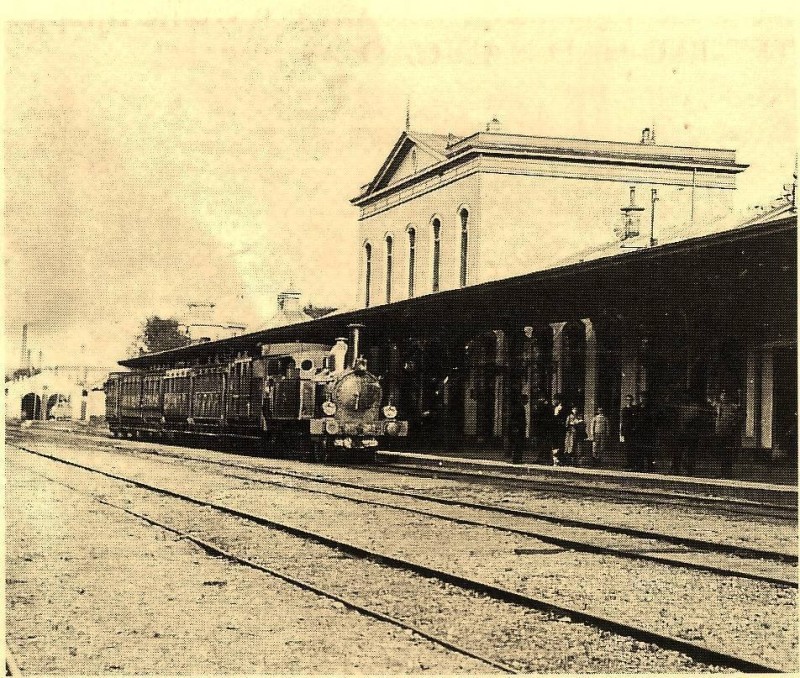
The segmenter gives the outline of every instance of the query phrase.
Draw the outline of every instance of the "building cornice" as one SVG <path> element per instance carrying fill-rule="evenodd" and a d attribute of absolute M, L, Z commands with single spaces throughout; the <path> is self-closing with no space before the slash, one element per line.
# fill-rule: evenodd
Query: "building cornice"
<path fill-rule="evenodd" d="M 455 143 L 447 149 L 448 158 L 383 188 L 373 190 L 374 181 L 358 196 L 351 200 L 352 204 L 360 207 L 427 181 L 434 175 L 440 177 L 476 157 L 494 157 L 579 164 L 673 170 L 684 170 L 732 175 L 742 172 L 748 165 L 735 163 L 735 150 L 683 147 L 542 137 L 530 137 L 489 133 L 478 133 Z"/>

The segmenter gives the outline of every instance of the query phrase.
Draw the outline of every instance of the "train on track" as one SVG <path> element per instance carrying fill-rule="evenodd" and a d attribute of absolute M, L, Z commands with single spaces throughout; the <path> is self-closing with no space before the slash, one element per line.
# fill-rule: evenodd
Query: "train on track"
<path fill-rule="evenodd" d="M 211 439 L 233 438 L 254 440 L 265 453 L 273 455 L 298 455 L 314 461 L 330 461 L 337 458 L 359 461 L 373 461 L 378 448 L 384 440 L 408 436 L 408 422 L 399 419 L 396 405 L 385 401 L 380 379 L 369 371 L 365 360 L 358 353 L 360 325 L 350 325 L 350 346 L 344 338 L 337 339 L 335 344 L 284 343 L 262 344 L 260 356 L 238 356 L 227 361 L 200 365 L 111 373 L 106 383 L 106 417 L 112 436 L 144 439 L 185 440 L 204 436 Z"/>

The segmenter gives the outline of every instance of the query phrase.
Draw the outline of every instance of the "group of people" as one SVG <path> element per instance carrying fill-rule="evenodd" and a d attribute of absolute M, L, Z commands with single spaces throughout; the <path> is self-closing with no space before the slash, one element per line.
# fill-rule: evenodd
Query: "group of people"
<path fill-rule="evenodd" d="M 716 399 L 706 400 L 687 392 L 681 401 L 676 405 L 673 426 L 675 433 L 674 449 L 671 470 L 676 473 L 684 471 L 693 475 L 701 447 L 705 448 L 712 457 L 719 460 L 720 472 L 723 478 L 731 478 L 733 474 L 733 466 L 739 454 L 742 436 L 742 415 L 740 405 L 732 401 L 724 389 Z"/>
<path fill-rule="evenodd" d="M 626 395 L 619 416 L 619 442 L 628 470 L 646 472 L 655 469 L 654 456 L 659 428 L 668 425 L 673 452 L 672 470 L 677 473 L 685 469 L 690 474 L 694 473 L 699 448 L 703 442 L 710 442 L 709 448 L 719 460 L 722 477 L 730 478 L 741 438 L 740 409 L 723 390 L 715 400 L 694 402 L 686 399 L 670 411 L 663 410 L 658 414 L 651 408 L 647 395 L 642 393 L 637 404 L 632 395 Z M 612 436 L 611 424 L 602 407 L 597 407 L 593 417 L 587 421 L 577 406 L 568 408 L 559 394 L 550 403 L 540 398 L 530 412 L 532 440 L 537 452 L 537 462 L 555 465 L 601 465 L 611 444 Z M 510 412 L 510 440 L 513 463 L 521 463 L 526 444 L 528 396 L 522 395 Z"/>
<path fill-rule="evenodd" d="M 598 407 L 595 416 L 587 423 L 577 406 L 568 409 L 561 396 L 555 396 L 550 404 L 543 398 L 538 400 L 531 414 L 532 428 L 532 436 L 537 452 L 537 461 L 554 465 L 579 465 L 587 462 L 598 467 L 609 445 L 611 430 L 610 423 L 602 408 Z M 513 463 L 521 463 L 526 440 L 528 396 L 523 394 L 510 413 L 510 437 Z M 591 446 L 587 448 L 586 441 L 590 442 Z M 589 460 L 584 458 L 588 451 Z"/>

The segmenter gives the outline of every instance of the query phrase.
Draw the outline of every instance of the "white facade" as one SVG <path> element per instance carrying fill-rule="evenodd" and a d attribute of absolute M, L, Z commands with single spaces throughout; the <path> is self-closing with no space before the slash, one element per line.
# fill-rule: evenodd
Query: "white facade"
<path fill-rule="evenodd" d="M 103 388 L 106 377 L 115 368 L 109 367 L 56 366 L 43 368 L 39 374 L 10 381 L 5 383 L 5 419 L 39 420 L 54 419 L 79 420 L 87 421 L 94 417 L 103 417 L 105 412 L 105 398 Z"/>
<path fill-rule="evenodd" d="M 351 203 L 359 207 L 359 267 L 358 306 L 375 305 L 548 268 L 581 251 L 611 243 L 622 222 L 621 209 L 633 202 L 639 207 L 640 231 L 649 236 L 653 213 L 652 190 L 656 190 L 654 237 L 697 223 L 708 223 L 730 214 L 736 175 L 746 167 L 735 162 L 735 151 L 664 146 L 651 143 L 624 143 L 538 137 L 483 132 L 461 139 L 452 136 L 404 132 L 378 174 Z"/>

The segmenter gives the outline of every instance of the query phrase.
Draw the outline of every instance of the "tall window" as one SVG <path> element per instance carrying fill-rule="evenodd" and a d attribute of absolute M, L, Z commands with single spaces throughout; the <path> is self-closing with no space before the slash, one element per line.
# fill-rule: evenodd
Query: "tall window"
<path fill-rule="evenodd" d="M 468 212 L 465 208 L 460 211 L 461 225 L 461 257 L 460 280 L 461 288 L 467 285 L 467 268 L 468 246 Z"/>
<path fill-rule="evenodd" d="M 371 244 L 367 243 L 365 246 L 365 306 L 370 307 L 370 299 L 372 267 L 372 249 Z"/>
<path fill-rule="evenodd" d="M 415 270 L 416 244 L 416 234 L 415 229 L 412 228 L 408 230 L 409 248 L 408 293 L 408 297 L 411 298 L 414 296 Z"/>
<path fill-rule="evenodd" d="M 433 246 L 433 273 L 432 290 L 435 292 L 439 291 L 440 254 L 440 236 L 441 224 L 438 218 L 433 220 L 433 235 L 434 239 Z"/>
<path fill-rule="evenodd" d="M 393 240 L 392 236 L 387 236 L 386 239 L 386 302 L 391 303 L 392 287 L 392 260 Z"/>

